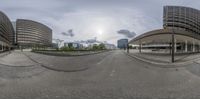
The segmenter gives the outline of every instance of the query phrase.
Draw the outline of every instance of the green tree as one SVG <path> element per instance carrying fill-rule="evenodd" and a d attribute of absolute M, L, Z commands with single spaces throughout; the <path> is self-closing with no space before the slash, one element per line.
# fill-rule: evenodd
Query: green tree
<path fill-rule="evenodd" d="M 65 51 L 74 51 L 75 49 L 71 46 L 72 47 L 65 46 L 63 47 L 61 47 L 60 50 Z"/>
<path fill-rule="evenodd" d="M 92 48 L 94 50 L 98 50 L 99 48 L 100 47 L 96 44 L 94 44 Z"/>
<path fill-rule="evenodd" d="M 71 48 L 73 48 L 73 43 L 68 43 L 68 47 Z"/>
<path fill-rule="evenodd" d="M 101 50 L 106 49 L 105 44 L 101 43 L 100 45 L 99 43 L 99 49 Z"/>

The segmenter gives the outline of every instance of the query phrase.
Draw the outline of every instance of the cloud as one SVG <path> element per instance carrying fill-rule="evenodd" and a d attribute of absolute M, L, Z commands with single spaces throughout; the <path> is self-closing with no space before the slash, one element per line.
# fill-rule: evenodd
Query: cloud
<path fill-rule="evenodd" d="M 80 40 L 94 37 L 98 37 L 98 40 L 111 42 L 116 44 L 118 39 L 119 39 L 123 36 L 130 37 L 133 35 L 132 31 L 121 33 L 116 33 L 116 30 L 122 29 L 126 28 L 128 30 L 132 30 L 139 35 L 148 31 L 155 29 L 162 28 L 162 13 L 164 5 L 180 5 L 192 7 L 200 9 L 200 2 L 197 0 L 1 0 L 0 6 L 0 10 L 2 11 L 13 21 L 19 18 L 23 18 L 33 20 L 44 24 L 50 27 L 53 31 L 53 37 L 61 39 L 68 41 Z M 73 30 L 70 34 L 68 30 L 74 28 L 72 29 L 76 29 L 76 35 L 73 36 Z M 99 36 L 97 32 L 98 30 L 102 30 L 104 35 Z M 74 37 L 66 40 L 66 35 Z"/>
<path fill-rule="evenodd" d="M 135 32 L 130 32 L 129 30 L 123 29 L 116 32 L 119 34 L 121 34 L 129 38 L 131 38 L 137 35 L 136 34 Z"/>
<path fill-rule="evenodd" d="M 60 33 L 64 36 L 68 36 L 73 37 L 74 36 L 73 29 L 69 29 L 67 33 L 65 32 Z"/>
<path fill-rule="evenodd" d="M 88 44 L 97 43 L 108 43 L 105 41 L 101 41 L 97 40 L 97 37 L 94 37 L 94 38 L 83 40 L 73 41 L 76 43 L 84 43 Z"/>

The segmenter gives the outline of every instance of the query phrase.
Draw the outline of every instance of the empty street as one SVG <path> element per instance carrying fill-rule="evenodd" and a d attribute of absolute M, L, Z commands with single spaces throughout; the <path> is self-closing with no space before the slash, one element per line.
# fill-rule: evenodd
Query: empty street
<path fill-rule="evenodd" d="M 50 68 L 68 70 L 70 66 L 75 64 L 82 68 L 81 66 L 88 68 L 80 71 L 71 72 L 59 71 L 47 68 L 38 63 L 31 62 L 35 65 L 19 67 L 21 66 L 10 66 L 0 65 L 0 94 L 1 92 L 0 98 L 3 99 L 57 99 L 55 98 L 64 99 L 132 99 L 136 98 L 149 99 L 166 98 L 172 99 L 176 98 L 185 99 L 193 97 L 199 97 L 200 87 L 199 89 L 200 81 L 198 70 L 200 72 L 200 67 L 196 63 L 189 65 L 181 67 L 167 68 L 162 68 L 162 66 L 155 66 L 130 57 L 125 54 L 124 51 L 117 50 L 115 51 L 106 52 L 98 54 L 83 56 L 85 57 L 77 56 L 76 58 L 72 57 L 55 57 L 65 59 L 72 58 L 75 60 L 72 62 L 68 61 L 65 66 L 61 65 L 56 65 L 52 62 L 49 61 L 49 67 L 51 63 L 52 63 Z M 26 52 L 12 52 L 12 53 L 6 56 L 1 57 L 1 59 L 10 57 L 8 56 L 14 54 L 18 53 L 19 57 L 27 57 L 26 61 L 32 61 L 28 59 L 30 58 L 34 59 L 36 53 Z M 38 54 L 41 62 L 43 58 L 50 57 L 52 58 L 56 56 L 50 56 L 42 55 Z M 20 56 L 20 55 L 27 54 L 24 56 Z M 87 62 L 91 60 L 94 62 Z M 77 58 L 77 63 L 75 62 Z"/>

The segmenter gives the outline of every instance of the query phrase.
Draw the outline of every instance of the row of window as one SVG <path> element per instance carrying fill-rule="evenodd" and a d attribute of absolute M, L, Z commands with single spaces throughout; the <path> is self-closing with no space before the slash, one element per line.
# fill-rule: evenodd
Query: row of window
<path fill-rule="evenodd" d="M 9 43 L 13 41 L 14 31 L 14 30 L 10 21 L 6 15 L 4 13 L 0 12 L 0 39 L 1 37 L 0 41 L 6 42 Z"/>
<path fill-rule="evenodd" d="M 164 6 L 164 10 L 163 25 L 165 27 L 176 27 L 184 29 L 187 31 L 193 32 L 196 33 L 200 33 L 200 11 L 195 9 L 186 7 L 172 6 L 166 6 L 165 8 Z"/>
<path fill-rule="evenodd" d="M 18 20 L 17 21 L 17 29 L 18 43 L 22 44 L 23 43 L 28 44 L 26 43 L 34 44 L 38 44 L 36 43 L 40 44 L 38 43 L 44 44 L 46 45 L 51 44 L 52 40 L 52 30 L 44 25 L 30 20 L 26 20 L 20 19 Z"/>

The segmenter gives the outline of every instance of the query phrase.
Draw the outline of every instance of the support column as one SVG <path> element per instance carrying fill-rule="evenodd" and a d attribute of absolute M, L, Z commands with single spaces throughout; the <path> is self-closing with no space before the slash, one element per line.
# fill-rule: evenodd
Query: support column
<path fill-rule="evenodd" d="M 187 39 L 185 42 L 185 52 L 188 52 L 188 48 Z"/>
<path fill-rule="evenodd" d="M 139 53 L 141 53 L 141 41 L 139 41 Z"/>
<path fill-rule="evenodd" d="M 198 45 L 198 52 L 200 52 L 200 42 Z"/>
<path fill-rule="evenodd" d="M 1 42 L 1 51 L 3 51 L 3 42 Z"/>
<path fill-rule="evenodd" d="M 129 53 L 129 44 L 127 44 L 127 53 Z"/>
<path fill-rule="evenodd" d="M 171 43 L 169 43 L 169 52 L 170 56 L 172 52 L 171 49 Z"/>
<path fill-rule="evenodd" d="M 175 46 L 174 51 L 176 54 L 177 50 L 177 43 L 176 42 L 177 40 L 175 38 L 174 46 Z"/>
<path fill-rule="evenodd" d="M 175 59 L 174 58 L 174 54 L 175 50 L 174 52 L 175 47 L 174 44 L 175 46 L 174 42 L 175 44 L 174 40 L 175 42 L 174 38 L 175 39 L 174 35 L 174 31 L 173 29 L 172 38 L 172 42 L 171 40 L 172 45 L 172 49 L 171 47 L 172 52 L 171 59 L 172 59 L 172 63 L 174 63 Z"/>
<path fill-rule="evenodd" d="M 4 44 L 2 42 L 2 51 L 4 51 Z"/>
<path fill-rule="evenodd" d="M 195 52 L 195 42 L 193 40 L 193 52 Z"/>

